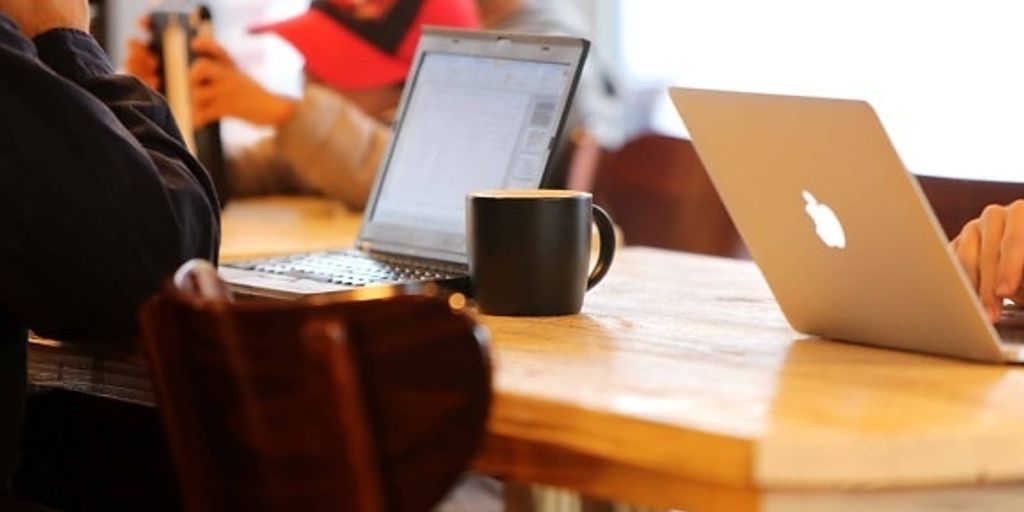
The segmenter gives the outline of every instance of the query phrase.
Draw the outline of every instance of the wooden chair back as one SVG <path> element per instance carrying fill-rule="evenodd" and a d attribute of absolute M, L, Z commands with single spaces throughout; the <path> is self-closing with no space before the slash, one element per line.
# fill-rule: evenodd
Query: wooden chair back
<path fill-rule="evenodd" d="M 746 251 L 740 237 L 706 172 L 691 142 L 687 140 L 649 133 L 632 140 L 606 158 L 594 181 L 594 201 L 606 208 L 623 231 L 626 244 L 648 246 L 729 257 L 745 257 Z"/>
<path fill-rule="evenodd" d="M 192 511 L 223 510 L 272 511 L 280 510 L 427 511 L 442 499 L 468 465 L 484 433 L 491 398 L 490 373 L 485 341 L 476 323 L 438 298 L 408 296 L 373 301 L 273 302 L 232 303 L 211 266 L 181 271 L 173 283 L 145 306 L 141 314 L 142 331 L 156 395 L 188 507 Z"/>

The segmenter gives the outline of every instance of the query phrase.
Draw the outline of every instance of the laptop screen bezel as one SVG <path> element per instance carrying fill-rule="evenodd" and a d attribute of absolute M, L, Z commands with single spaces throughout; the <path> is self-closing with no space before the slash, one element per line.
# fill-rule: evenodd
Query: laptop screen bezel
<path fill-rule="evenodd" d="M 527 35 L 487 31 L 468 31 L 425 27 L 406 87 L 403 92 L 393 127 L 393 134 L 380 164 L 366 209 L 356 247 L 362 249 L 461 264 L 467 263 L 466 249 L 458 251 L 445 250 L 441 237 L 450 236 L 409 227 L 396 226 L 374 221 L 374 216 L 395 150 L 396 143 L 402 135 L 403 123 L 424 56 L 433 53 L 463 55 L 569 65 L 571 79 L 560 100 L 559 106 L 561 112 L 546 166 L 543 174 L 534 186 L 541 187 L 551 175 L 553 160 L 550 156 L 562 136 L 590 44 L 584 39 L 568 37 Z"/>

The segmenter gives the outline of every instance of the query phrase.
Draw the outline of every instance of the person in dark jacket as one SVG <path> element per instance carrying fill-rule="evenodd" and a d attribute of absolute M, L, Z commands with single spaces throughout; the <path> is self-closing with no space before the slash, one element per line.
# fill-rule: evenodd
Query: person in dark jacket
<path fill-rule="evenodd" d="M 215 260 L 219 243 L 219 207 L 209 176 L 185 148 L 164 100 L 135 79 L 117 76 L 99 45 L 87 34 L 89 15 L 88 0 L 0 0 L 0 510 L 10 503 L 10 477 L 17 459 L 26 383 L 26 347 L 29 328 L 42 336 L 93 343 L 127 340 L 135 336 L 137 308 L 178 265 L 195 256 Z"/>

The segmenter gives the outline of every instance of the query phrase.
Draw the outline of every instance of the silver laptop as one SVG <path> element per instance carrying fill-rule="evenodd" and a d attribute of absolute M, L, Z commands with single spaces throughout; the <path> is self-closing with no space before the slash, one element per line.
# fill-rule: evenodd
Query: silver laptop
<path fill-rule="evenodd" d="M 987 319 L 980 302 L 955 257 L 915 178 L 906 170 L 871 105 L 861 101 L 763 95 L 676 88 L 670 92 L 710 177 L 790 324 L 798 331 L 826 338 L 987 362 L 1022 362 L 1020 346 L 1002 339 Z"/>
<path fill-rule="evenodd" d="M 289 299 L 379 285 L 433 282 L 459 289 L 465 289 L 467 266 L 464 207 L 465 197 L 471 191 L 507 188 L 539 188 L 543 183 L 590 45 L 583 39 L 432 29 L 425 30 L 398 111 L 393 136 L 381 164 L 355 248 L 222 265 L 220 274 L 237 293 Z"/>

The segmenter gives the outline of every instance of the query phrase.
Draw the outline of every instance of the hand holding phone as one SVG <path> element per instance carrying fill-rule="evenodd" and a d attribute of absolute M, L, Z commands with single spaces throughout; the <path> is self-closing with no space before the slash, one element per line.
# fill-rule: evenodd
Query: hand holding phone
<path fill-rule="evenodd" d="M 127 54 L 124 66 L 127 73 L 139 79 L 154 90 L 162 90 L 163 82 L 161 75 L 161 66 L 159 58 L 152 48 L 149 42 L 137 38 L 133 38 L 128 41 Z M 139 25 L 147 34 L 151 34 L 149 15 L 139 19 Z"/>
<path fill-rule="evenodd" d="M 227 52 L 211 37 L 200 35 L 193 40 L 192 49 L 197 58 L 191 68 L 189 80 L 194 94 L 194 121 L 197 126 L 202 126 L 228 116 L 242 119 L 256 125 L 275 126 L 281 124 L 291 117 L 295 108 L 295 101 L 274 94 L 264 88 L 239 68 Z"/>

